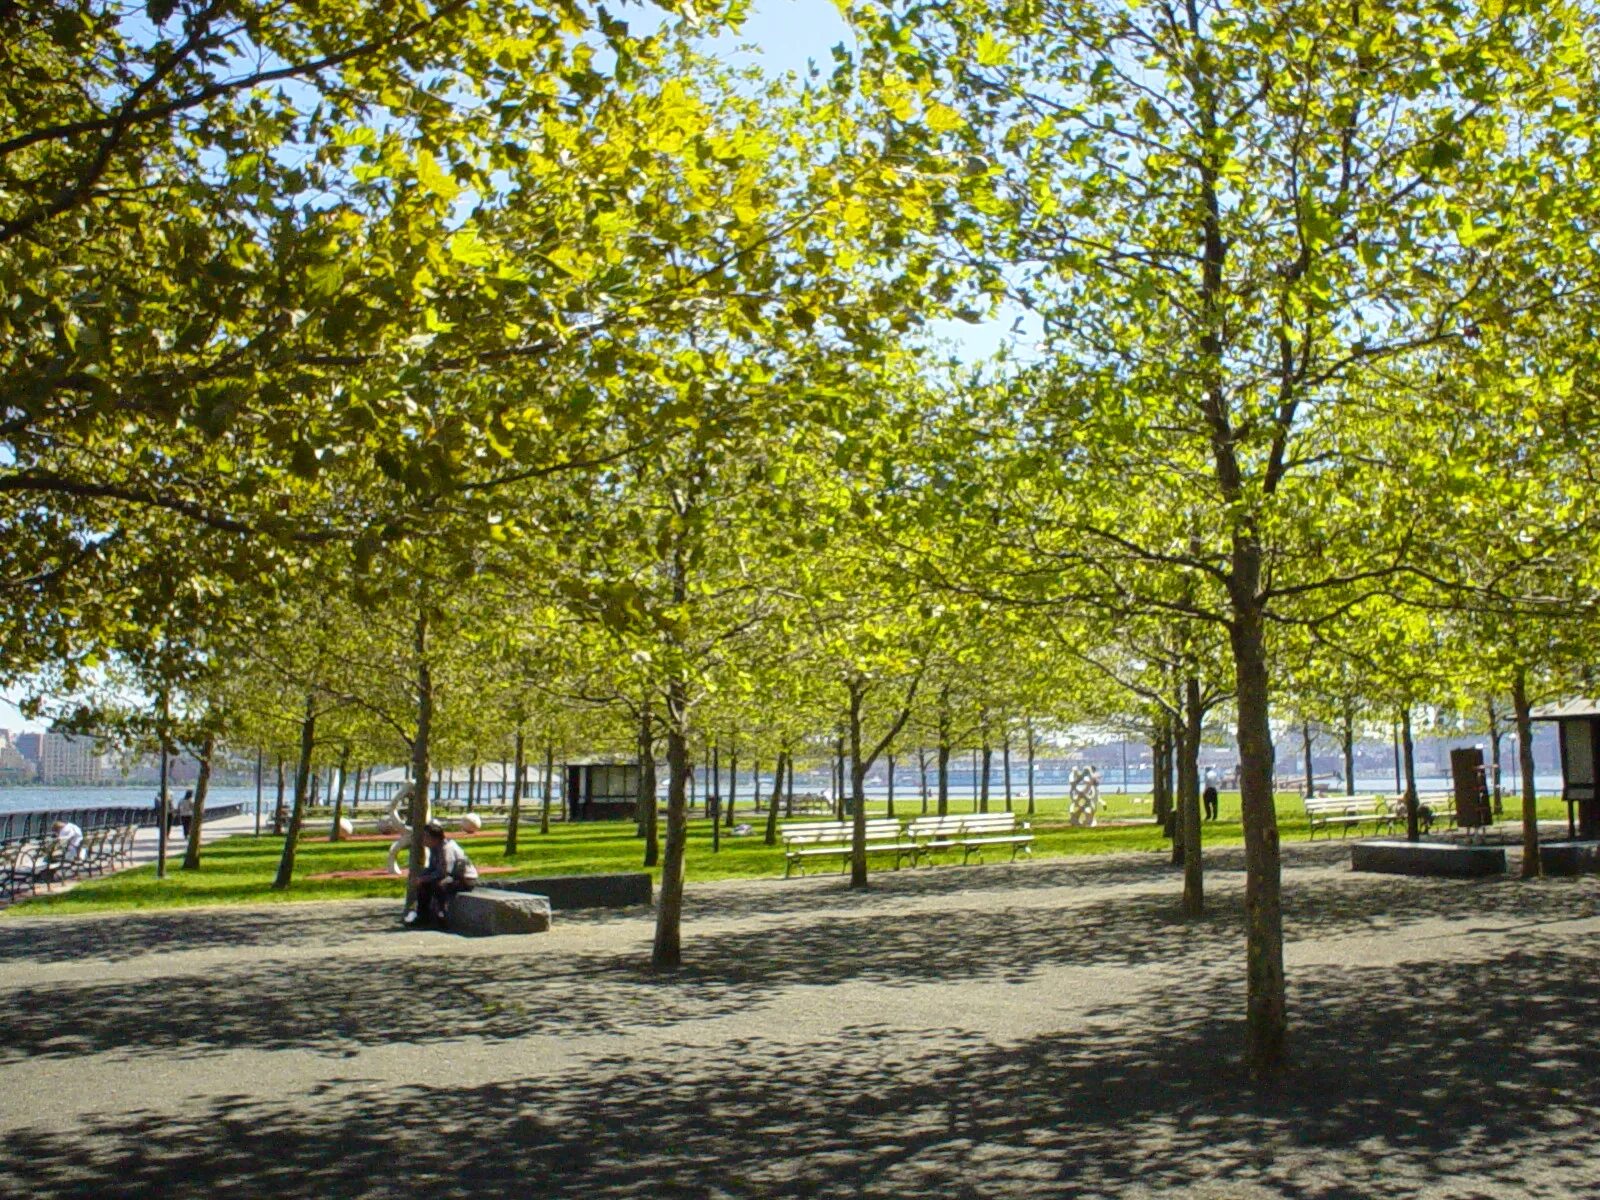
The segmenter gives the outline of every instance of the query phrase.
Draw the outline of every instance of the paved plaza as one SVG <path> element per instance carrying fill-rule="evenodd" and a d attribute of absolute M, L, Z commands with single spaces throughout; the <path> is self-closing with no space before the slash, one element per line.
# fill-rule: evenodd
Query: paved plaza
<path fill-rule="evenodd" d="M 0 1048 L 0 1195 L 39 1197 L 586 1197 L 590 1198 L 869 1197 L 1579 1197 L 1600 1193 L 1600 879 L 1454 881 L 1354 875 L 1339 843 L 1286 848 L 1285 890 L 1295 1069 L 1280 1086 L 1253 1090 L 1235 1066 L 1242 1035 L 1242 860 L 1237 849 L 1209 856 L 1209 917 L 1187 924 L 1176 915 L 1179 876 L 1155 854 L 876 874 L 870 894 L 849 894 L 835 878 L 691 885 L 686 904 L 686 970 L 669 979 L 648 972 L 648 911 L 561 913 L 551 934 L 477 941 L 398 931 L 393 906 L 365 903 L 0 922 L 0 990 L 9 1016 Z"/>

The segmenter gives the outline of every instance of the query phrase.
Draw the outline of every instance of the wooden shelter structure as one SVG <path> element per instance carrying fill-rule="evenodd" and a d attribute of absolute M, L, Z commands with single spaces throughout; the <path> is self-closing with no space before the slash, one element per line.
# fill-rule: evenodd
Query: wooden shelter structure
<path fill-rule="evenodd" d="M 636 818 L 641 769 L 638 763 L 563 763 L 564 798 L 567 818 L 572 821 L 631 820 Z"/>
<path fill-rule="evenodd" d="M 1582 840 L 1600 839 L 1600 699 L 1576 698 L 1533 708 L 1532 720 L 1557 722 L 1562 778 L 1562 798 L 1568 808 L 1569 836 Z"/>

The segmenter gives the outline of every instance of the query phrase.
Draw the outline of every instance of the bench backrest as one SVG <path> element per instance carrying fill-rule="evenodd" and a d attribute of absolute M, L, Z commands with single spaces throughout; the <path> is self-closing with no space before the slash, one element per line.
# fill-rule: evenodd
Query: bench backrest
<path fill-rule="evenodd" d="M 1015 828 L 1017 819 L 1015 812 L 998 812 L 1000 813 L 948 815 L 944 817 L 918 818 L 911 823 L 907 831 L 911 836 L 938 836 L 971 833 L 989 833 L 1010 832 Z"/>
<path fill-rule="evenodd" d="M 813 844 L 851 841 L 853 834 L 853 822 L 841 822 L 801 823 L 785 825 L 781 829 L 781 838 L 787 844 Z M 901 834 L 900 822 L 891 818 L 865 821 L 865 833 L 867 840 L 881 840 L 889 838 L 898 838 Z"/>
<path fill-rule="evenodd" d="M 1384 804 L 1382 799 L 1375 795 L 1364 795 L 1306 798 L 1303 801 L 1307 815 L 1337 814 L 1375 811 Z"/>

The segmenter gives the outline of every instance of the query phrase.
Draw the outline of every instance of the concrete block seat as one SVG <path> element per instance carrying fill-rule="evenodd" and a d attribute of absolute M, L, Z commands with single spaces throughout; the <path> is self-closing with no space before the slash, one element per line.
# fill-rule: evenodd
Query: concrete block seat
<path fill-rule="evenodd" d="M 1460 844 L 1381 839 L 1358 842 L 1352 846 L 1351 865 L 1355 871 L 1411 875 L 1455 877 L 1478 877 L 1506 873 L 1505 847 L 1473 844 Z"/>
<path fill-rule="evenodd" d="M 602 874 L 528 878 L 511 880 L 495 879 L 496 890 L 534 894 L 546 897 L 554 909 L 564 911 L 602 907 L 627 907 L 651 904 L 653 900 L 652 881 L 649 872 Z"/>
<path fill-rule="evenodd" d="M 452 931 L 464 936 L 488 936 L 545 932 L 550 928 L 552 913 L 550 901 L 544 896 L 504 890 L 500 888 L 478 888 L 455 896 L 450 904 L 449 925 Z"/>
<path fill-rule="evenodd" d="M 1600 841 L 1574 841 L 1562 839 L 1542 842 L 1540 846 L 1540 861 L 1543 872 L 1549 876 L 1565 876 L 1600 873 Z"/>

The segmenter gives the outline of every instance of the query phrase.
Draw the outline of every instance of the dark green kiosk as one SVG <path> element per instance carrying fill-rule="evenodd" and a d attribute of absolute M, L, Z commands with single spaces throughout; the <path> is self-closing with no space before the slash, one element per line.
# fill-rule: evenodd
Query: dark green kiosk
<path fill-rule="evenodd" d="M 1556 722 L 1562 774 L 1562 797 L 1568 811 L 1568 840 L 1541 843 L 1541 864 L 1546 874 L 1594 873 L 1600 870 L 1600 699 L 1576 698 L 1533 708 L 1532 720 Z"/>
<path fill-rule="evenodd" d="M 636 763 L 568 763 L 563 768 L 564 790 L 567 816 L 570 821 L 634 820 L 636 816 L 641 767 Z"/>

